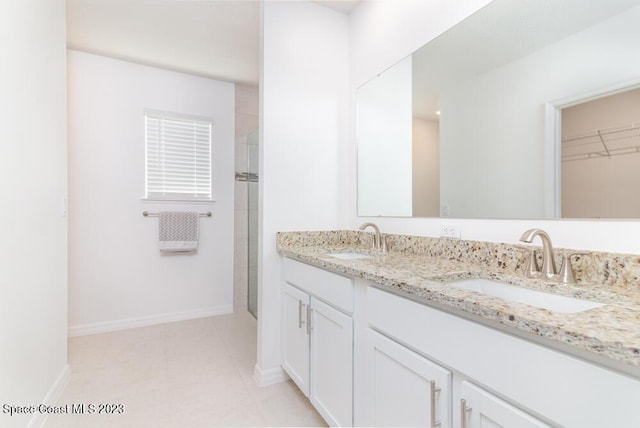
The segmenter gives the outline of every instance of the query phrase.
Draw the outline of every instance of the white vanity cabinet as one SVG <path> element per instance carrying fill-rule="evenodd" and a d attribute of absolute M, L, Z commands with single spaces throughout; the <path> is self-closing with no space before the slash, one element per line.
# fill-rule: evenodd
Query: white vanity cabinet
<path fill-rule="evenodd" d="M 616 427 L 640 427 L 640 412 L 637 405 L 640 401 L 640 380 L 470 320 L 369 286 L 366 293 L 367 316 L 369 327 L 401 347 L 441 366 L 452 373 L 451 399 L 453 403 L 450 424 L 443 424 L 441 428 L 454 427 L 458 428 L 497 427 L 511 428 L 557 426 L 587 428 Z M 367 407 L 373 402 L 369 397 Z"/>
<path fill-rule="evenodd" d="M 538 419 L 522 411 L 485 390 L 467 381 L 462 381 L 460 391 L 461 398 L 459 403 L 460 417 L 460 424 L 461 428 L 507 428 L 511 427 L 524 428 L 547 428 L 551 427 Z"/>
<path fill-rule="evenodd" d="M 364 423 L 368 426 L 386 427 L 390 426 L 403 427 L 451 427 L 451 383 L 452 375 L 450 371 L 432 362 L 418 354 L 371 329 L 368 329 L 367 369 L 370 385 L 365 392 L 370 396 L 367 402 L 369 408 L 364 412 L 369 419 Z"/>
<path fill-rule="evenodd" d="M 322 416 L 333 426 L 349 426 L 353 424 L 352 414 L 353 392 L 353 327 L 351 318 L 319 300 L 312 298 L 310 316 L 311 314 L 310 375 L 310 392 L 309 397 L 311 402 Z"/>
<path fill-rule="evenodd" d="M 353 426 L 353 321 L 351 315 L 353 311 L 353 280 L 309 265 L 285 258 L 283 262 L 283 286 L 284 314 L 283 337 L 283 368 L 330 425 L 335 426 Z"/>
<path fill-rule="evenodd" d="M 307 326 L 307 322 L 310 299 L 308 294 L 286 283 L 283 288 L 283 303 L 284 307 L 283 324 L 284 328 L 283 337 L 284 350 L 283 355 L 283 368 L 306 396 L 309 396 L 309 388 L 310 338 Z"/>
<path fill-rule="evenodd" d="M 511 428 L 544 427 L 615 428 L 640 427 L 640 379 L 570 354 L 539 339 L 445 306 L 433 306 L 391 293 L 384 287 L 363 279 L 356 280 L 284 257 L 282 261 L 283 331 L 283 367 L 329 424 L 335 426 L 418 426 L 449 428 Z"/>

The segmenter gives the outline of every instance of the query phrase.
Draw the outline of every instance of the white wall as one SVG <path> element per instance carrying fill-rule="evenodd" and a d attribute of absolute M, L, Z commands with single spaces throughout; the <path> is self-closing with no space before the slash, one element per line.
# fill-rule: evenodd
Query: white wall
<path fill-rule="evenodd" d="M 425 2 L 418 0 L 391 2 L 374 0 L 360 4 L 352 13 L 350 22 L 351 38 L 350 50 L 351 58 L 350 109 L 355 112 L 355 89 L 383 70 L 397 62 L 439 34 L 488 2 L 471 0 L 462 2 L 435 1 Z M 462 238 L 468 239 L 516 243 L 524 230 L 533 227 L 543 228 L 550 233 L 557 247 L 577 248 L 632 253 L 640 252 L 640 241 L 632 237 L 640 236 L 640 222 L 636 221 L 522 220 L 470 220 L 455 220 L 460 226 Z M 439 236 L 441 220 L 437 218 L 413 218 L 409 219 L 357 217 L 355 208 L 356 192 L 356 151 L 354 130 L 352 126 L 351 133 L 351 142 L 348 148 L 349 166 L 349 227 L 354 228 L 366 221 L 376 221 L 384 232 L 409 233 L 430 236 Z"/>
<path fill-rule="evenodd" d="M 62 201 L 67 191 L 66 165 L 67 161 L 66 122 L 65 4 L 63 0 L 24 0 L 0 2 L 0 49 L 3 59 L 0 68 L 0 115 L 2 119 L 0 130 L 0 194 L 2 198 L 0 254 L 0 397 L 0 404 L 19 405 L 41 404 L 51 388 L 64 386 L 57 379 L 66 372 L 67 356 L 66 326 L 67 319 L 67 219 L 62 216 Z M 32 415 L 10 416 L 0 413 L 0 427 L 26 427 Z"/>
<path fill-rule="evenodd" d="M 373 216 L 412 216 L 412 168 L 410 167 L 412 158 L 412 64 L 411 57 L 407 57 L 391 69 L 372 80 L 358 91 L 357 117 L 358 171 L 358 213 Z"/>
<path fill-rule="evenodd" d="M 341 162 L 339 147 L 347 146 L 348 112 L 347 105 L 348 71 L 348 16 L 309 2 L 264 2 L 262 13 L 261 113 L 260 215 L 259 273 L 258 363 L 256 367 L 257 380 L 262 384 L 282 380 L 280 326 L 280 266 L 275 244 L 276 232 L 296 230 L 333 229 L 340 227 L 340 197 L 344 195 L 339 177 Z"/>
<path fill-rule="evenodd" d="M 72 335 L 227 312 L 232 311 L 233 262 L 234 156 L 234 88 L 232 84 L 149 67 L 75 51 L 69 51 L 69 177 L 70 183 L 69 322 Z M 189 204 L 144 203 L 144 109 L 149 109 L 203 116 L 213 119 L 213 195 L 215 203 Z M 141 213 L 146 210 L 152 212 L 163 210 L 183 210 L 212 211 L 213 218 L 200 218 L 200 239 L 197 254 L 161 255 L 158 249 L 158 218 L 144 218 Z"/>

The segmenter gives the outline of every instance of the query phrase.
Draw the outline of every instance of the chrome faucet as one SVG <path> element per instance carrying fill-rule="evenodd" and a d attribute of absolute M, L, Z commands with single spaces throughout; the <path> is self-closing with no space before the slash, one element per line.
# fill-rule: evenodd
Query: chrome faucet
<path fill-rule="evenodd" d="M 558 273 L 556 269 L 553 248 L 549 235 L 541 229 L 531 229 L 524 232 L 519 240 L 530 244 L 536 236 L 540 237 L 543 245 L 542 266 L 541 270 L 537 270 L 537 264 L 535 260 L 535 251 L 531 252 L 530 256 L 533 260 L 530 259 L 525 274 L 531 277 L 536 277 L 543 276 L 548 279 L 553 279 Z"/>
<path fill-rule="evenodd" d="M 529 259 L 525 267 L 524 273 L 526 277 L 535 278 L 543 278 L 564 284 L 574 284 L 576 283 L 571 264 L 571 258 L 574 256 L 590 254 L 587 252 L 575 252 L 563 254 L 563 261 L 559 272 L 556 268 L 554 252 L 550 237 L 547 233 L 539 229 L 529 229 L 521 237 L 519 240 L 530 244 L 537 235 L 541 238 L 543 246 L 542 267 L 539 269 L 536 257 L 536 252 L 534 248 L 526 248 L 529 252 Z"/>
<path fill-rule="evenodd" d="M 359 228 L 359 230 L 364 231 L 368 227 L 372 227 L 374 230 L 374 237 L 372 247 L 372 249 L 384 253 L 387 251 L 386 240 L 384 236 L 380 232 L 380 230 L 376 224 L 369 222 L 362 224 Z"/>

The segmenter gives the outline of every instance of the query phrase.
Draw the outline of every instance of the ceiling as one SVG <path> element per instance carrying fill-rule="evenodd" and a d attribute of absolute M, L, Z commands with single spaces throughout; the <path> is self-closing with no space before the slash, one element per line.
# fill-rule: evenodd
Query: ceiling
<path fill-rule="evenodd" d="M 225 81 L 258 85 L 259 69 L 260 1 L 246 0 L 67 0 L 67 44 L 68 48 Z M 348 14 L 361 1 L 315 1 L 321 5 Z"/>
<path fill-rule="evenodd" d="M 345 14 L 350 14 L 353 9 L 360 3 L 365 0 L 357 0 L 353 1 L 349 0 L 326 0 L 324 1 L 314 1 L 314 3 L 325 6 L 332 9 Z"/>

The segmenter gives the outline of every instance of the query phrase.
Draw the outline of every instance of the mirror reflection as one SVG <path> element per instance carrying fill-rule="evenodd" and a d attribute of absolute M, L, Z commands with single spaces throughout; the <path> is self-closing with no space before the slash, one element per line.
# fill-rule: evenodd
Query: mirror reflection
<path fill-rule="evenodd" d="M 562 109 L 561 116 L 561 164 L 562 168 L 561 185 L 561 212 L 564 217 L 582 217 L 601 218 L 605 217 L 632 218 L 640 217 L 640 199 L 637 194 L 640 183 L 640 89 L 633 89 L 592 100 Z"/>
<path fill-rule="evenodd" d="M 640 121 L 637 99 L 628 94 L 626 103 L 605 102 L 609 95 L 629 92 L 640 86 L 640 0 L 601 0 L 585 2 L 580 0 L 496 0 L 358 89 L 357 98 L 358 188 L 358 216 L 412 216 L 470 218 L 524 218 L 593 217 L 640 218 L 640 206 L 632 190 L 640 184 L 638 138 L 619 132 L 617 137 L 629 140 L 611 148 L 625 147 L 610 156 L 599 141 L 598 130 L 602 133 L 632 127 Z M 580 106 L 594 99 L 604 105 L 601 110 Z M 573 118 L 580 109 L 590 111 L 584 119 Z M 591 156 L 584 159 L 577 157 L 576 147 Z"/>

